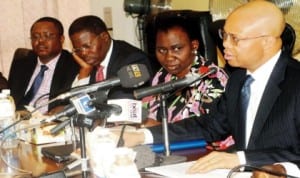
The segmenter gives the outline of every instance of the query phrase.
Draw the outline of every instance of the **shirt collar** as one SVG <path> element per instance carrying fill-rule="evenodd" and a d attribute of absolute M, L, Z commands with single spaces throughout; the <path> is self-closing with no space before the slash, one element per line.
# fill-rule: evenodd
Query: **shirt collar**
<path fill-rule="evenodd" d="M 40 60 L 39 56 L 38 59 L 38 66 L 45 65 L 49 68 L 47 69 L 50 70 L 54 71 L 55 68 L 59 58 L 61 55 L 61 54 L 60 52 L 57 56 L 50 60 L 47 64 L 43 64 Z"/>
<path fill-rule="evenodd" d="M 267 80 L 269 77 L 274 67 L 278 60 L 281 53 L 281 50 L 278 51 L 278 52 L 265 63 L 252 73 L 251 73 L 248 71 L 247 70 L 247 74 L 252 74 L 251 75 L 255 80 L 256 81 L 263 80 Z"/>

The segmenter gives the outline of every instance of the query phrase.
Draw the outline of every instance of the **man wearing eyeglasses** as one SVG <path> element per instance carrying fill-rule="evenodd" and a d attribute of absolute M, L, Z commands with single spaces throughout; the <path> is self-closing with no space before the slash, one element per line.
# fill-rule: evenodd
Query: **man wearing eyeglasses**
<path fill-rule="evenodd" d="M 152 68 L 149 60 L 146 54 L 141 50 L 124 41 L 112 39 L 104 22 L 98 16 L 87 15 L 89 16 L 78 17 L 70 26 L 69 31 L 69 35 L 72 42 L 74 58 L 81 67 L 78 75 L 72 86 L 76 86 L 93 83 L 102 81 L 111 77 L 116 77 L 118 72 L 121 67 L 137 63 L 146 65 L 151 76 L 152 72 Z M 133 89 L 127 89 L 120 87 L 115 87 L 110 90 L 109 95 L 108 94 L 109 99 L 128 98 L 133 98 Z"/>
<path fill-rule="evenodd" d="M 47 103 L 49 99 L 53 98 L 62 92 L 66 91 L 71 88 L 72 82 L 75 78 L 79 70 L 79 65 L 75 62 L 71 53 L 62 49 L 64 38 L 64 30 L 61 22 L 54 18 L 50 17 L 42 17 L 33 23 L 30 30 L 30 36 L 32 48 L 27 54 L 13 60 L 11 66 L 8 81 L 9 87 L 11 90 L 11 94 L 16 102 L 17 109 L 24 109 L 24 105 L 34 105 L 38 107 Z M 61 104 L 57 102 L 45 107 L 40 108 L 40 112 L 45 112 L 49 109 Z"/>
<path fill-rule="evenodd" d="M 224 57 L 230 65 L 237 68 L 230 76 L 224 93 L 220 99 L 216 111 L 208 115 L 203 115 L 199 118 L 183 120 L 179 122 L 168 125 L 170 142 L 177 141 L 201 139 L 211 142 L 224 139 L 231 134 L 235 140 L 235 151 L 231 153 L 214 151 L 199 159 L 195 163 L 187 172 L 192 173 L 204 173 L 214 169 L 223 168 L 231 169 L 242 164 L 254 166 L 261 166 L 276 163 L 281 163 L 289 168 L 286 173 L 299 177 L 300 173 L 295 163 L 299 166 L 300 152 L 300 63 L 281 50 L 282 44 L 281 35 L 285 26 L 284 14 L 272 3 L 267 1 L 252 1 L 237 8 L 227 17 L 224 28 L 221 32 L 224 48 Z M 126 146 L 149 143 L 159 143 L 163 142 L 162 126 L 156 126 L 134 132 L 125 132 L 124 139 Z M 288 172 L 295 169 L 295 173 Z"/>

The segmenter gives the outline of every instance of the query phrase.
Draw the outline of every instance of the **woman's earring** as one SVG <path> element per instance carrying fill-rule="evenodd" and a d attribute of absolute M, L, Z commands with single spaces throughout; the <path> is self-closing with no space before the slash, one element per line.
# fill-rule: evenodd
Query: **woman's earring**
<path fill-rule="evenodd" d="M 192 50 L 192 54 L 197 55 L 198 55 L 198 51 L 195 49 L 196 50 Z"/>

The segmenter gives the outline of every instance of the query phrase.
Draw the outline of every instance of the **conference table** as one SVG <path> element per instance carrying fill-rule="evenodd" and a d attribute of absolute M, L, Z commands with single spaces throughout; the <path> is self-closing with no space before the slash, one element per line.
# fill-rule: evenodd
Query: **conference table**
<path fill-rule="evenodd" d="M 62 170 L 66 165 L 68 163 L 58 163 L 48 158 L 44 157 L 41 153 L 41 148 L 46 146 L 50 146 L 49 144 L 39 145 L 32 144 L 24 141 L 20 140 L 17 147 L 12 149 L 1 149 L 0 172 L 0 178 L 20 177 L 24 178 L 35 177 L 47 177 L 46 174 L 51 173 Z M 186 156 L 188 162 L 196 159 L 208 153 L 205 148 L 195 148 L 193 149 L 176 151 L 172 152 L 172 155 L 177 155 Z M 78 178 L 82 177 L 81 175 L 80 166 L 76 169 L 72 171 L 66 173 L 67 177 Z M 140 176 L 143 178 L 153 178 L 158 176 L 155 174 L 143 171 Z M 93 177 L 92 175 L 88 177 Z"/>

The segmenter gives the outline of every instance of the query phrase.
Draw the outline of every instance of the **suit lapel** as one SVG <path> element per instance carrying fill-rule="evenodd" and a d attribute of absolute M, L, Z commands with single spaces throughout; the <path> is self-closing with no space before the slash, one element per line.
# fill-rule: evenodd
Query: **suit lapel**
<path fill-rule="evenodd" d="M 106 78 L 108 78 L 112 77 L 114 71 L 115 71 L 117 70 L 113 68 L 115 68 L 115 62 L 118 57 L 119 53 L 118 47 L 118 43 L 115 41 L 113 41 L 113 46 L 111 56 L 109 60 L 109 62 L 107 67 Z M 119 67 L 119 64 L 118 65 Z"/>
<path fill-rule="evenodd" d="M 262 96 L 261 101 L 258 108 L 253 127 L 251 134 L 249 141 L 248 147 L 249 149 L 254 146 L 255 146 L 255 140 L 260 134 L 265 123 L 268 118 L 269 114 L 273 107 L 273 106 L 281 92 L 279 85 L 284 78 L 285 71 L 287 64 L 287 57 L 284 57 L 282 53 L 274 68 L 267 83 L 266 87 Z"/>
<path fill-rule="evenodd" d="M 21 96 L 24 96 L 27 88 L 29 84 L 31 78 L 33 74 L 37 64 L 37 56 L 32 53 L 31 53 L 29 57 L 28 56 L 28 60 L 22 60 L 24 61 L 24 65 L 21 70 L 23 71 L 22 74 L 23 79 L 19 78 L 22 79 L 19 81 L 23 83 L 24 84 L 20 86 L 24 86 L 23 89 L 25 91 L 23 91 Z"/>
<path fill-rule="evenodd" d="M 245 138 L 241 136 L 244 135 L 239 132 L 241 132 L 240 127 L 240 115 L 241 117 L 240 110 L 239 99 L 240 95 L 240 91 L 242 87 L 243 83 L 243 81 L 245 78 L 246 74 L 246 70 L 241 70 L 237 71 L 234 71 L 239 73 L 232 75 L 232 76 L 236 77 L 233 79 L 235 84 L 230 87 L 231 88 L 226 88 L 226 90 L 235 91 L 233 92 L 229 92 L 233 94 L 227 97 L 230 98 L 230 102 L 231 101 L 229 106 L 234 108 L 236 109 L 229 109 L 234 111 L 233 118 L 238 118 L 238 120 L 234 120 L 232 123 L 236 125 L 232 128 L 235 128 L 234 134 L 234 138 L 236 141 L 236 147 L 239 149 L 244 149 L 243 144 L 242 144 Z M 231 102 L 234 101 L 236 102 Z"/>

